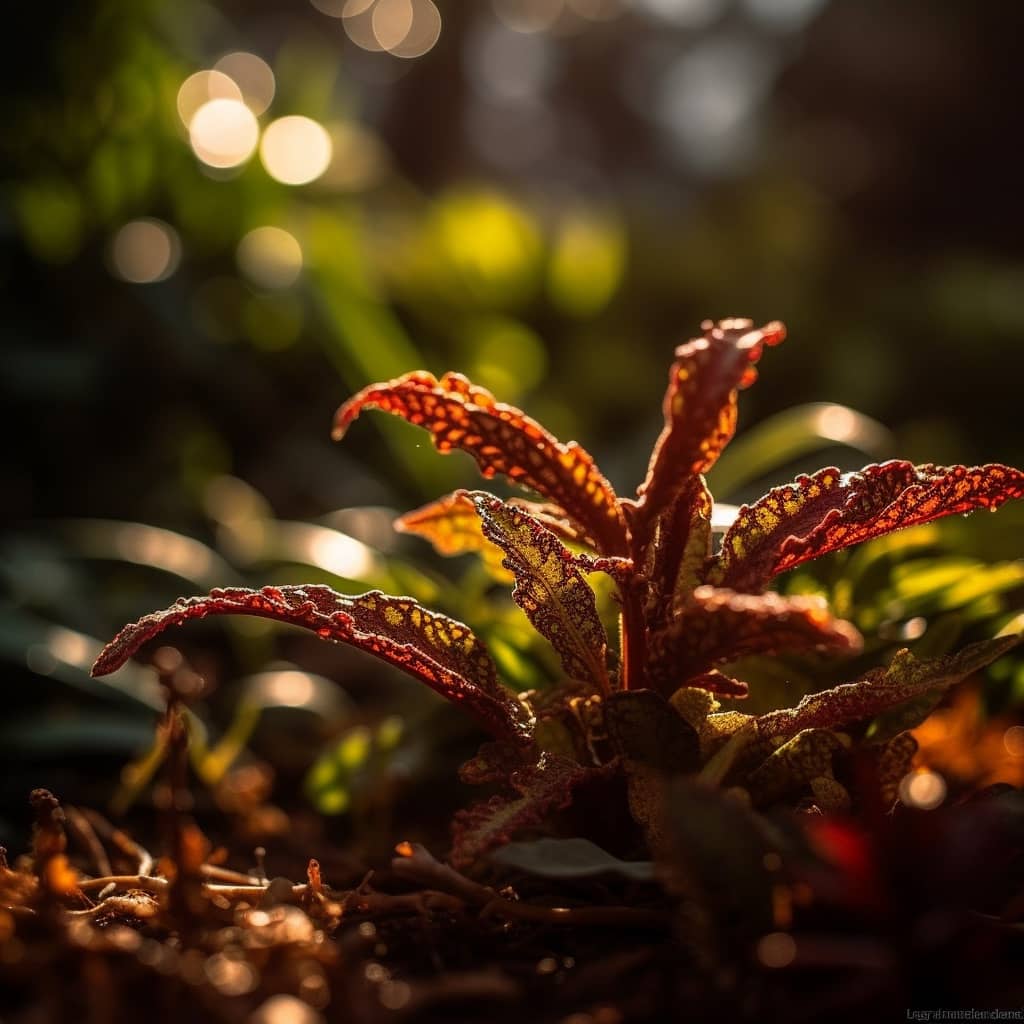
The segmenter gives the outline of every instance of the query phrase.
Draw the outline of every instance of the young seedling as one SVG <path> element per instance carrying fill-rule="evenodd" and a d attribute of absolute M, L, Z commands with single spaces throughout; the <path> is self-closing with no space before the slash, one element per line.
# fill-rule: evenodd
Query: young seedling
<path fill-rule="evenodd" d="M 457 492 L 400 519 L 399 528 L 425 536 L 445 555 L 473 549 L 501 562 L 514 579 L 513 598 L 558 654 L 565 680 L 544 694 L 514 694 L 502 684 L 488 650 L 467 626 L 406 599 L 375 592 L 346 597 L 320 585 L 215 590 L 209 595 L 184 599 L 123 629 L 98 657 L 93 674 L 111 673 L 163 629 L 209 615 L 252 614 L 304 627 L 326 640 L 350 644 L 404 670 L 476 716 L 495 738 L 461 772 L 466 781 L 500 783 L 507 791 L 456 816 L 453 860 L 465 864 L 567 805 L 580 782 L 621 770 L 629 783 L 630 808 L 653 846 L 659 841 L 666 776 L 697 774 L 710 783 L 741 785 L 756 804 L 811 797 L 823 808 L 840 807 L 850 798 L 832 770 L 856 738 L 876 766 L 881 793 L 890 800 L 915 751 L 908 730 L 926 717 L 945 688 L 988 664 L 1019 642 L 1018 635 L 983 641 L 950 656 L 923 661 L 901 650 L 889 666 L 756 718 L 720 708 L 715 696 L 743 697 L 747 685 L 719 670 L 741 656 L 796 651 L 857 652 L 862 639 L 851 624 L 833 617 L 823 601 L 768 592 L 774 577 L 809 560 L 897 530 L 1024 497 L 1024 473 L 1003 465 L 937 467 L 893 460 L 846 475 L 831 467 L 777 488 L 741 509 L 715 552 L 712 543 L 712 498 L 703 479 L 735 432 L 738 393 L 756 380 L 755 363 L 786 336 L 783 326 L 732 319 L 702 324 L 702 334 L 677 348 L 663 405 L 665 422 L 636 498 L 619 498 L 587 452 L 575 442 L 561 443 L 539 424 L 458 374 L 415 373 L 365 388 L 338 409 L 333 436 L 339 440 L 364 409 L 381 409 L 428 430 L 438 451 L 466 450 L 487 478 L 501 474 L 545 500 L 505 500 L 482 491 Z M 599 571 L 613 577 L 621 611 L 618 650 L 611 649 L 586 574 Z"/>

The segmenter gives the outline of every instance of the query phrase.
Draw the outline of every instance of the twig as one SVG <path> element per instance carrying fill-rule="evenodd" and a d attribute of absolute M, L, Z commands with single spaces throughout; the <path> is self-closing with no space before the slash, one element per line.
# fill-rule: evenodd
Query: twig
<path fill-rule="evenodd" d="M 73 806 L 66 806 L 65 811 L 66 824 L 78 842 L 86 848 L 95 866 L 97 873 L 101 875 L 112 875 L 112 867 L 108 856 L 88 818 L 77 808 Z"/>
<path fill-rule="evenodd" d="M 97 832 L 126 856 L 133 857 L 138 861 L 137 874 L 148 876 L 152 871 L 154 861 L 152 855 L 142 846 L 121 829 L 115 827 L 102 815 L 91 809 L 83 809 L 81 813 L 86 817 Z"/>
<path fill-rule="evenodd" d="M 140 875 L 127 875 L 109 876 L 79 881 L 79 888 L 84 892 L 101 891 L 112 885 L 118 888 L 137 889 L 157 894 L 166 892 L 170 884 L 167 878 L 138 874 Z"/>
<path fill-rule="evenodd" d="M 405 842 L 395 849 L 400 855 L 392 860 L 392 868 L 400 877 L 431 886 L 454 895 L 472 905 L 480 907 L 480 918 L 497 916 L 509 919 L 564 925 L 640 927 L 667 927 L 671 920 L 664 912 L 628 907 L 539 907 L 504 898 L 492 889 L 469 879 L 448 865 L 440 863 L 424 846 Z"/>

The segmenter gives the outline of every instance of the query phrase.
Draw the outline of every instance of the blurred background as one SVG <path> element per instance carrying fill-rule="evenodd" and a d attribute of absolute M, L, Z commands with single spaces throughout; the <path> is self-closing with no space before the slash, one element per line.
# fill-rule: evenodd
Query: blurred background
<path fill-rule="evenodd" d="M 1019 419 L 1024 320 L 1023 214 L 1016 161 L 1024 10 L 1018 3 L 848 0 L 226 0 L 86 0 L 22 8 L 0 67 L 4 121 L 1 262 L 6 287 L 0 403 L 6 422 L 0 513 L 1 634 L 7 705 L 0 727 L 0 842 L 21 833 L 26 791 L 39 784 L 119 811 L 138 806 L 161 755 L 152 733 L 160 696 L 152 670 L 135 664 L 104 683 L 86 678 L 97 647 L 125 621 L 216 584 L 318 581 L 407 592 L 478 625 L 513 686 L 542 685 L 552 668 L 509 603 L 492 600 L 484 569 L 439 563 L 417 540 L 393 535 L 392 516 L 475 478 L 468 456 L 438 457 L 419 433 L 385 417 L 366 417 L 340 446 L 328 439 L 332 410 L 357 387 L 416 368 L 457 369 L 594 453 L 620 493 L 631 493 L 646 468 L 672 348 L 709 316 L 786 321 L 790 340 L 764 360 L 760 384 L 744 397 L 739 440 L 712 479 L 720 499 L 737 502 L 827 461 L 849 468 L 894 454 L 920 461 L 1024 461 Z M 480 737 L 436 699 L 364 657 L 263 625 L 217 621 L 174 636 L 208 682 L 195 713 L 194 765 L 218 804 L 259 836 L 274 834 L 271 794 L 315 831 L 327 813 L 340 829 L 384 830 L 399 798 L 437 773 L 453 806 L 462 800 L 439 748 L 461 755 Z M 996 630 L 1021 608 L 1020 511 L 957 522 L 858 557 L 860 593 L 834 589 L 850 562 L 834 561 L 791 585 L 826 593 L 884 644 L 918 639 L 937 650 Z M 1024 691 L 1024 674 L 1011 663 L 960 717 L 993 738 L 992 764 L 960 766 L 967 777 L 1016 779 L 1024 764 L 1024 734 L 1005 724 Z M 814 683 L 787 668 L 781 701 Z"/>

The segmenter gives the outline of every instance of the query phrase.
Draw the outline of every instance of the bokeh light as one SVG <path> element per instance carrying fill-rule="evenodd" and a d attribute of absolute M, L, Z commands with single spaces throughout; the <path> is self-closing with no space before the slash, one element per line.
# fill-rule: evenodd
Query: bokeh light
<path fill-rule="evenodd" d="M 313 7 L 322 13 L 330 17 L 341 19 L 349 0 L 309 0 Z"/>
<path fill-rule="evenodd" d="M 359 47 L 370 52 L 387 52 L 396 57 L 411 59 L 421 56 L 433 48 L 440 36 L 442 25 L 441 13 L 433 0 L 348 0 L 342 11 L 343 23 L 349 39 Z"/>
<path fill-rule="evenodd" d="M 213 168 L 226 169 L 240 166 L 254 153 L 259 139 L 259 127 L 255 115 L 241 99 L 218 98 L 208 101 L 197 110 L 189 124 L 190 142 L 197 157 L 205 164 Z"/>
<path fill-rule="evenodd" d="M 941 776 L 934 772 L 926 770 L 920 770 L 907 774 L 900 783 L 899 792 L 900 799 L 905 805 L 924 810 L 930 810 L 939 806 L 945 798 L 947 790 L 945 781 Z"/>
<path fill-rule="evenodd" d="M 330 164 L 322 180 L 325 185 L 347 191 L 356 191 L 366 188 L 378 180 L 388 163 L 388 155 L 376 137 L 361 126 L 353 122 L 338 122 L 329 126 L 333 156 Z"/>
<path fill-rule="evenodd" d="M 190 75 L 179 88 L 176 101 L 177 110 L 183 125 L 188 128 L 198 110 L 211 100 L 222 99 L 241 101 L 244 95 L 237 82 L 223 70 L 203 70 Z"/>
<path fill-rule="evenodd" d="M 766 967 L 777 969 L 789 966 L 795 958 L 797 951 L 796 942 L 790 934 L 785 932 L 776 932 L 763 936 L 757 944 L 757 959 Z"/>
<path fill-rule="evenodd" d="M 220 72 L 229 77 L 241 92 L 241 98 L 255 115 L 260 115 L 269 107 L 274 97 L 276 89 L 275 77 L 271 68 L 263 59 L 252 53 L 237 51 L 223 56 L 214 66 L 214 73 Z"/>
<path fill-rule="evenodd" d="M 303 252 L 298 240 L 289 232 L 275 226 L 261 226 L 250 231 L 240 241 L 237 250 L 237 260 L 240 270 L 256 285 L 271 289 L 286 288 L 295 282 L 301 272 L 303 264 Z"/>
<path fill-rule="evenodd" d="M 269 175 L 279 182 L 290 185 L 306 184 L 322 176 L 330 164 L 332 153 L 332 143 L 329 135 L 322 125 L 310 118 L 298 115 L 293 115 L 280 118 L 272 122 L 266 129 L 260 144 L 260 157 Z"/>
<path fill-rule="evenodd" d="M 1017 725 L 1011 727 L 1006 730 L 1003 737 L 1003 741 L 1006 751 L 1011 757 L 1018 758 L 1024 758 L 1024 726 Z"/>
<path fill-rule="evenodd" d="M 125 281 L 138 284 L 155 283 L 166 279 L 174 273 L 180 260 L 181 246 L 177 232 L 169 225 L 155 218 L 143 218 L 128 222 L 120 228 L 113 238 L 110 255 L 111 264 L 116 275 Z"/>

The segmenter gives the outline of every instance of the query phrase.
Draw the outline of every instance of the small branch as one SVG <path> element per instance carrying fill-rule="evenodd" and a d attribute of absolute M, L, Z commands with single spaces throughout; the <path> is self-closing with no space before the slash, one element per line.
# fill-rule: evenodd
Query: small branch
<path fill-rule="evenodd" d="M 89 853 L 98 874 L 103 875 L 112 875 L 112 867 L 108 856 L 99 839 L 95 830 L 85 814 L 75 807 L 68 805 L 65 809 L 66 825 L 75 838 Z"/>
<path fill-rule="evenodd" d="M 84 809 L 80 812 L 86 817 L 94 829 L 107 841 L 116 847 L 118 851 L 126 856 L 135 858 L 138 862 L 137 871 L 139 875 L 148 876 L 152 872 L 154 861 L 152 855 L 143 847 L 122 830 L 114 826 L 102 815 L 91 809 Z M 105 873 L 110 874 L 109 870 Z"/>

